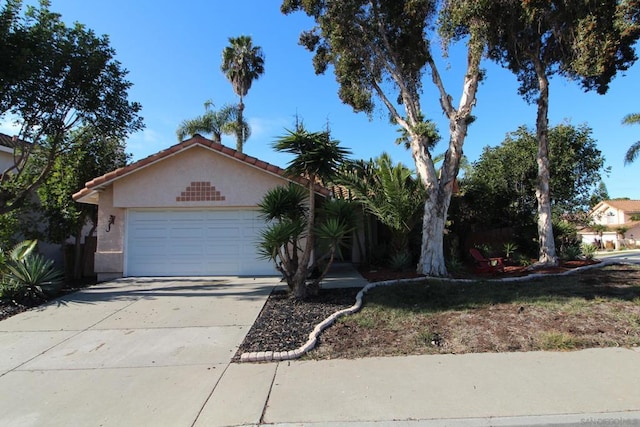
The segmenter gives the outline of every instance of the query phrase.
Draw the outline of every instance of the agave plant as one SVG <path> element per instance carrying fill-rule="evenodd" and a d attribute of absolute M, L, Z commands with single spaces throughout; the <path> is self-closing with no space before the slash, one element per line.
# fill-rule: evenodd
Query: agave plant
<path fill-rule="evenodd" d="M 19 260 L 12 260 L 5 265 L 6 271 L 3 280 L 7 283 L 24 289 L 25 296 L 30 297 L 45 297 L 58 292 L 62 283 L 63 276 L 62 272 L 55 268 L 52 260 L 46 258 L 39 254 L 34 254 L 30 253 Z"/>
<path fill-rule="evenodd" d="M 6 270 L 7 263 L 19 261 L 23 259 L 32 252 L 35 248 L 37 244 L 37 240 L 25 240 L 18 243 L 11 249 L 7 251 L 0 249 L 0 272 L 4 274 Z"/>

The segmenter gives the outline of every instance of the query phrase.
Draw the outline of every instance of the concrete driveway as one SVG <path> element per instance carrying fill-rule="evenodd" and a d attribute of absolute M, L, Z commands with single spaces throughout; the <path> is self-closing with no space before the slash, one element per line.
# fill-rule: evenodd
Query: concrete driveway
<path fill-rule="evenodd" d="M 0 426 L 190 426 L 195 422 L 216 385 L 229 366 L 230 360 L 259 313 L 278 278 L 158 278 L 154 279 L 123 279 L 102 284 L 64 297 L 42 308 L 17 315 L 0 323 Z"/>

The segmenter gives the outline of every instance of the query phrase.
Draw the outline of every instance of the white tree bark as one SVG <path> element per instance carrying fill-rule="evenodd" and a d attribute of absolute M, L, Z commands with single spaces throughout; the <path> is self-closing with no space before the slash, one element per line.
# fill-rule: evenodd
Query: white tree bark
<path fill-rule="evenodd" d="M 444 253 L 444 235 L 448 211 L 462 155 L 462 148 L 466 134 L 471 113 L 476 101 L 476 96 L 479 80 L 479 56 L 469 55 L 467 69 L 464 80 L 463 92 L 457 110 L 453 107 L 450 96 L 446 92 L 438 71 L 433 60 L 429 62 L 434 83 L 439 90 L 441 106 L 449 119 L 449 130 L 450 134 L 449 145 L 442 168 L 438 176 L 423 141 L 417 135 L 412 138 L 412 152 L 416 165 L 417 171 L 425 186 L 428 195 L 425 205 L 423 219 L 421 256 L 418 264 L 417 271 L 425 275 L 442 277 L 447 275 Z"/>
<path fill-rule="evenodd" d="M 540 93 L 537 104 L 538 104 L 536 127 L 536 131 L 538 143 L 537 161 L 538 169 L 538 178 L 536 191 L 536 195 L 538 206 L 538 225 L 539 247 L 539 256 L 538 265 L 557 265 L 558 261 L 555 245 L 552 223 L 550 192 L 549 184 L 550 180 L 550 175 L 548 149 L 548 118 L 549 84 L 548 79 L 541 64 L 536 61 L 536 68 Z"/>

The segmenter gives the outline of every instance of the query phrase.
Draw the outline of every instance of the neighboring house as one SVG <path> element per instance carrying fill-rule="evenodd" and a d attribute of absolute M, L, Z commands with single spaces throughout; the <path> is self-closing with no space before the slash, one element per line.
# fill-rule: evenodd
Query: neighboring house
<path fill-rule="evenodd" d="M 197 135 L 158 153 L 92 180 L 80 191 L 73 196 L 76 201 L 98 205 L 97 250 L 95 256 L 95 270 L 100 281 L 130 276 L 278 275 L 273 262 L 259 258 L 256 247 L 265 223 L 259 218 L 258 205 L 268 190 L 294 181 L 306 186 L 308 181 L 302 178 L 293 181 L 285 176 L 282 169 Z M 317 191 L 327 197 L 329 191 L 318 186 Z"/>
<path fill-rule="evenodd" d="M 590 211 L 589 215 L 593 225 L 578 231 L 581 236 L 584 243 L 595 243 L 605 248 L 614 249 L 618 249 L 622 247 L 637 247 L 636 239 L 640 239 L 640 200 L 607 200 L 599 203 Z"/>
<path fill-rule="evenodd" d="M 8 168 L 14 164 L 13 151 L 13 138 L 7 135 L 0 133 L 0 174 L 4 173 Z"/>

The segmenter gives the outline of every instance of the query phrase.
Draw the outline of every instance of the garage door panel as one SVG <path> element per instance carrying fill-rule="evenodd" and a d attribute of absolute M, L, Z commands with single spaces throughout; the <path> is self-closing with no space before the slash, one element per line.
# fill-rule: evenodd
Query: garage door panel
<path fill-rule="evenodd" d="M 256 247 L 260 232 L 265 225 L 256 211 L 174 210 L 152 211 L 142 211 L 130 210 L 128 214 L 127 227 L 127 275 L 161 275 L 170 276 L 193 275 L 272 275 L 276 273 L 272 264 L 258 257 Z"/>
<path fill-rule="evenodd" d="M 174 239 L 178 238 L 183 239 L 190 239 L 188 238 L 197 239 L 202 239 L 202 228 L 196 227 L 188 227 L 175 227 L 171 228 L 168 232 L 170 238 Z"/>

